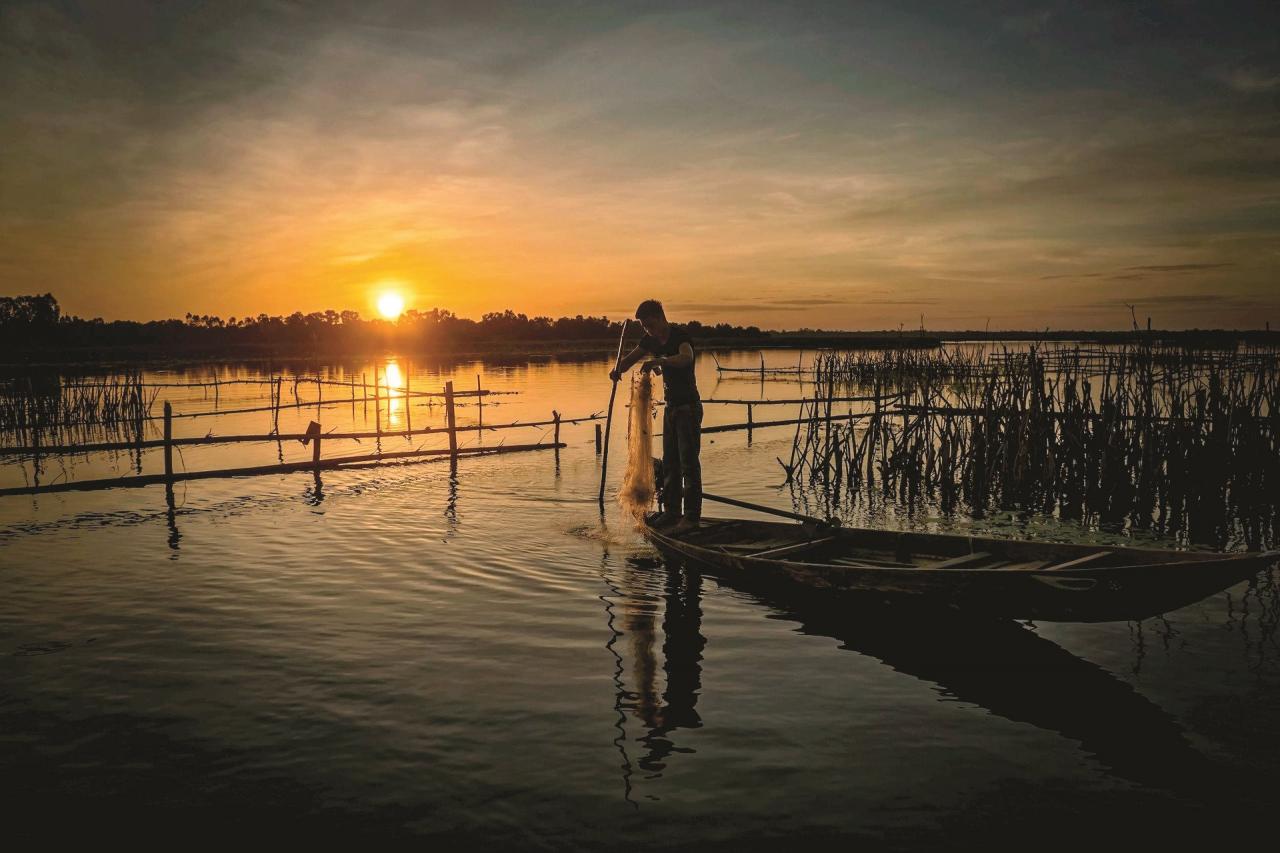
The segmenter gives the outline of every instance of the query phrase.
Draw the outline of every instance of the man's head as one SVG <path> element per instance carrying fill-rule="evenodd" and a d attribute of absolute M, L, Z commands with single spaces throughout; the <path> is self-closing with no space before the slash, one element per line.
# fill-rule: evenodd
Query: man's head
<path fill-rule="evenodd" d="M 636 317 L 641 323 L 643 327 L 648 334 L 661 337 L 667 330 L 668 326 L 663 307 L 659 301 L 654 299 L 648 299 L 641 303 L 636 311 Z"/>

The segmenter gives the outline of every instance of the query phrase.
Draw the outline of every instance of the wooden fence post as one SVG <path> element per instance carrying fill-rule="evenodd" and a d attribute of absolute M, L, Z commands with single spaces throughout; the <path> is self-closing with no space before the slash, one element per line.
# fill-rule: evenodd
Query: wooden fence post
<path fill-rule="evenodd" d="M 163 412 L 163 434 L 164 446 L 163 450 L 165 475 L 167 481 L 172 482 L 173 471 L 172 458 L 172 409 L 170 401 L 165 401 Z"/>
<path fill-rule="evenodd" d="M 456 464 L 457 458 L 457 447 L 456 424 L 454 401 L 454 390 L 452 381 L 446 381 L 444 388 L 449 445 L 451 464 Z"/>
<path fill-rule="evenodd" d="M 273 419 L 273 430 L 278 433 L 279 429 L 279 411 L 281 402 L 282 390 L 282 378 L 277 376 L 275 384 Z"/>
<path fill-rule="evenodd" d="M 38 424 L 34 424 L 32 430 L 33 456 L 33 473 L 34 481 L 38 486 L 40 473 L 40 429 Z"/>
<path fill-rule="evenodd" d="M 411 390 L 410 372 L 411 363 L 406 359 L 404 372 L 405 382 L 404 392 L 405 396 L 406 435 L 412 431 L 411 418 Z"/>

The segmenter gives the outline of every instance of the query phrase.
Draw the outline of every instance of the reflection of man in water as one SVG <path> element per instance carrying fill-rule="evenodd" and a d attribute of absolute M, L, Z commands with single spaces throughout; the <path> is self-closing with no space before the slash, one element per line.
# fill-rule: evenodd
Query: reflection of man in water
<path fill-rule="evenodd" d="M 677 534 L 697 528 L 701 516 L 702 490 L 700 462 L 700 441 L 703 410 L 694 374 L 695 357 L 692 340 L 686 329 L 669 323 L 660 302 L 650 299 L 640 304 L 635 315 L 647 332 L 636 348 L 626 355 L 610 375 L 614 381 L 640 360 L 649 356 L 640 369 L 662 374 L 666 404 L 663 421 L 664 512 L 652 523 L 656 526 L 673 526 L 669 532 Z"/>
<path fill-rule="evenodd" d="M 661 668 L 665 686 L 660 692 L 658 683 L 657 616 L 653 585 L 662 575 L 644 567 L 634 566 L 621 582 L 619 599 L 622 633 L 627 636 L 633 688 L 619 697 L 619 707 L 629 708 L 648 730 L 637 739 L 647 751 L 636 761 L 643 770 L 660 774 L 672 753 L 693 752 L 690 748 L 677 746 L 671 737 L 676 730 L 701 727 L 701 719 L 696 709 L 700 687 L 702 655 L 706 642 L 701 632 L 701 577 L 696 570 L 679 564 L 667 564 L 662 593 L 664 609 L 661 625 Z"/>

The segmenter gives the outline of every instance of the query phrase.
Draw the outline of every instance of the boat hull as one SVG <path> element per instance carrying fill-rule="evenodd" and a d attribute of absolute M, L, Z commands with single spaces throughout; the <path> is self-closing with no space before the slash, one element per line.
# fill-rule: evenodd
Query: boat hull
<path fill-rule="evenodd" d="M 1276 562 L 1277 554 L 1220 555 L 1118 548 L 1104 549 L 1116 555 L 1108 561 L 1130 564 L 1045 571 L 1023 571 L 914 567 L 884 567 L 864 568 L 798 559 L 770 559 L 730 553 L 707 543 L 698 543 L 647 527 L 647 535 L 659 549 L 756 582 L 776 582 L 796 584 L 841 594 L 867 594 L 927 601 L 985 615 L 1046 621 L 1123 621 L 1144 619 L 1184 607 L 1251 577 Z M 1037 558 L 1071 560 L 1100 550 L 1090 546 L 1048 544 L 941 535 L 898 533 L 854 529 L 838 533 L 856 546 L 860 538 L 887 553 L 901 552 L 905 543 L 916 550 L 925 547 L 944 557 L 954 552 L 991 552 L 1010 559 Z M 750 529 L 771 528 L 776 532 L 802 530 L 804 526 L 751 522 Z M 712 520 L 710 524 L 744 523 Z"/>

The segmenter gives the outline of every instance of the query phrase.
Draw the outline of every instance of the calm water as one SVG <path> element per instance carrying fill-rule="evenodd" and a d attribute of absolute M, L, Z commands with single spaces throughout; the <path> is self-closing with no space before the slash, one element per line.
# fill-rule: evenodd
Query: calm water
<path fill-rule="evenodd" d="M 0 753 L 3 757 L 7 835 L 35 839 L 122 832 L 131 838 L 448 839 L 499 847 L 593 849 L 626 845 L 728 847 L 800 836 L 831 845 L 967 847 L 1001 838 L 1044 846 L 1078 837 L 1139 839 L 1234 836 L 1267 817 L 1260 805 L 1280 790 L 1280 656 L 1276 578 L 1272 572 L 1156 621 L 1087 625 L 992 623 L 895 611 L 869 604 L 835 614 L 822 599 L 757 594 L 660 559 L 610 506 L 603 521 L 595 501 L 599 463 L 590 424 L 563 427 L 567 450 L 461 460 L 455 478 L 444 464 L 423 464 L 307 475 L 179 483 L 171 513 L 160 487 L 0 500 Z M 486 424 L 600 412 L 609 395 L 605 355 L 595 361 L 441 365 L 394 362 L 418 390 L 437 390 L 443 381 L 517 392 L 484 406 Z M 789 508 L 777 458 L 790 451 L 791 428 L 706 436 L 703 457 L 707 489 Z M 1117 537 L 1043 519 L 936 517 L 878 506 L 848 520 L 901 527 L 974 528 L 1071 540 Z M 196 469 L 310 458 L 300 444 L 185 448 L 176 466 Z M 724 379 L 704 357 L 698 370 L 703 396 L 738 399 L 799 396 L 796 384 Z M 158 471 L 159 454 L 54 462 L 41 480 Z M 373 427 L 374 412 L 361 404 L 284 412 L 280 429 Z M 176 435 L 269 431 L 269 412 L 177 421 Z M 201 390 L 170 389 L 177 413 L 213 409 Z M 221 389 L 221 409 L 254 406 L 260 388 Z M 547 430 L 483 434 L 483 443 L 550 440 Z M 442 408 L 415 403 L 413 426 L 443 424 Z M 738 407 L 708 406 L 707 423 L 743 421 Z M 611 481 L 622 476 L 624 429 L 615 429 Z M 212 369 L 148 375 L 150 382 L 206 378 Z M 31 467 L 0 465 L 2 484 L 23 483 Z M 399 437 L 382 440 L 386 451 L 444 443 Z M 335 378 L 374 372 L 369 364 L 322 368 Z M 403 399 L 377 417 L 400 429 Z M 722 364 L 759 364 L 754 352 L 722 359 Z M 797 354 L 769 353 L 771 364 L 793 364 Z M 351 442 L 324 453 L 369 452 Z M 786 417 L 781 407 L 755 417 Z"/>

